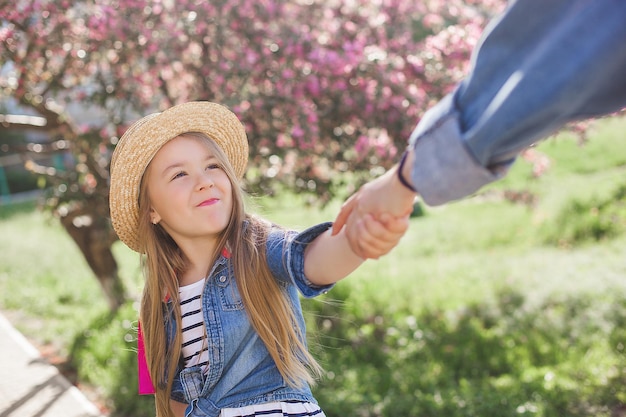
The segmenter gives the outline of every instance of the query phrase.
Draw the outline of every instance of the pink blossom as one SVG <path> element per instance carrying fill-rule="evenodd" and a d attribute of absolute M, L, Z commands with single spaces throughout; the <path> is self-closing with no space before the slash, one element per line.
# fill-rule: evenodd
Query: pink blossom
<path fill-rule="evenodd" d="M 505 0 L 427 0 L 420 2 L 385 0 L 347 2 L 337 1 L 286 2 L 274 0 L 209 1 L 119 0 L 117 9 L 107 0 L 19 1 L 20 7 L 0 9 L 0 52 L 6 61 L 10 56 L 16 71 L 0 73 L 0 83 L 7 94 L 38 109 L 31 98 L 46 92 L 42 100 L 59 95 L 88 107 L 95 107 L 112 119 L 100 123 L 125 127 L 130 118 L 188 100 L 209 100 L 222 103 L 233 109 L 245 125 L 253 157 L 266 151 L 282 154 L 289 149 L 295 162 L 294 172 L 309 172 L 302 157 L 314 152 L 317 161 L 341 161 L 344 170 L 369 170 L 373 161 L 385 168 L 392 165 L 394 152 L 404 146 L 411 131 L 425 110 L 453 87 L 466 74 L 468 58 L 491 12 L 506 5 Z M 326 167 L 316 175 L 332 174 Z"/>

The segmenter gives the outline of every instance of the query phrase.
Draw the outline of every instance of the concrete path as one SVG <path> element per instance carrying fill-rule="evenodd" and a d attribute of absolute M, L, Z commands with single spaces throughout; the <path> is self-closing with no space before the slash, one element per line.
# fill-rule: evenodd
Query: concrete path
<path fill-rule="evenodd" d="M 105 417 L 95 406 L 52 365 L 45 361 L 39 353 L 10 323 L 0 312 L 0 417 Z"/>

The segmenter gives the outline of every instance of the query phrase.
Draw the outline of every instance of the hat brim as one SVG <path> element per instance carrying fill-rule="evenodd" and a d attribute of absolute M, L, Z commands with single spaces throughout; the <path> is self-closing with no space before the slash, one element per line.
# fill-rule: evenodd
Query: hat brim
<path fill-rule="evenodd" d="M 110 190 L 109 201 L 112 224 L 120 240 L 136 252 L 144 253 L 138 239 L 139 211 L 138 202 L 140 182 L 147 167 L 160 148 L 169 141 L 185 133 L 194 132 L 204 133 L 210 138 L 224 151 L 238 178 L 242 178 L 245 172 L 248 160 L 248 143 L 244 127 L 236 115 L 223 105 L 209 102 L 187 102 L 173 107 L 161 113 L 154 113 L 139 120 L 126 131 L 117 144 L 111 160 L 110 175 Z"/>

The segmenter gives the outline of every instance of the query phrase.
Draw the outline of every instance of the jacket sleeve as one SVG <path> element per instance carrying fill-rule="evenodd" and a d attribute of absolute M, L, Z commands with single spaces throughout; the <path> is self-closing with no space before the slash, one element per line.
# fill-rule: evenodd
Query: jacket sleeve
<path fill-rule="evenodd" d="M 491 22 L 473 56 L 470 72 L 454 91 L 426 113 L 412 134 L 409 143 L 416 150 L 411 179 L 426 204 L 438 205 L 470 195 L 481 187 L 504 176 L 522 150 L 560 129 L 566 123 L 616 112 L 626 106 L 626 15 L 626 3 L 622 0 L 517 0 L 497 19 Z"/>
<path fill-rule="evenodd" d="M 323 286 L 319 286 L 315 285 L 308 280 L 304 273 L 304 251 L 309 243 L 332 226 L 332 222 L 326 222 L 311 227 L 301 232 L 291 231 L 273 227 L 269 235 L 267 243 L 267 254 L 268 264 L 274 276 L 280 281 L 295 285 L 304 297 L 311 298 L 326 292 L 332 288 L 334 284 Z"/>

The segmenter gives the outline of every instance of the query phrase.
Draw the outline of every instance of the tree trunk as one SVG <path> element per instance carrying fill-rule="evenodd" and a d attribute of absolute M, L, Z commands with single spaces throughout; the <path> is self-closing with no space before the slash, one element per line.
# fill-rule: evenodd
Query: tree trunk
<path fill-rule="evenodd" d="M 110 227 L 105 220 L 83 210 L 76 210 L 61 218 L 61 223 L 80 249 L 85 259 L 97 278 L 108 301 L 111 312 L 116 310 L 126 301 L 126 293 L 125 288 L 119 276 L 117 263 L 112 252 L 112 244 L 116 240 Z"/>

